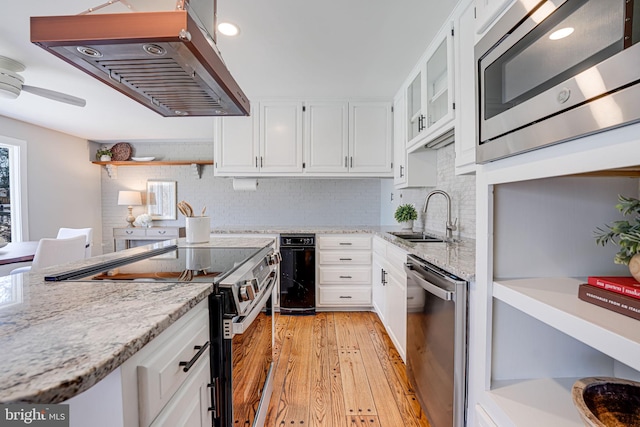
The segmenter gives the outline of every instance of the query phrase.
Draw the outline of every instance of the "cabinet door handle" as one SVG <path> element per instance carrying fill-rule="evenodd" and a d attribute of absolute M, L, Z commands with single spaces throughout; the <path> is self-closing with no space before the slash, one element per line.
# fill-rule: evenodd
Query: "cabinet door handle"
<path fill-rule="evenodd" d="M 339 296 L 340 299 L 350 299 L 353 297 L 351 296 Z"/>
<path fill-rule="evenodd" d="M 381 282 L 383 286 L 387 284 L 386 281 L 386 271 L 383 269 L 381 269 Z"/>
<path fill-rule="evenodd" d="M 260 156 L 260 166 L 262 169 L 263 165 L 263 156 Z"/>
<path fill-rule="evenodd" d="M 338 260 L 343 261 L 352 261 L 352 258 L 341 258 Z"/>
<path fill-rule="evenodd" d="M 350 168 L 353 168 L 353 157 L 350 157 Z"/>
<path fill-rule="evenodd" d="M 188 372 L 191 368 L 207 349 L 208 348 L 210 343 L 208 341 L 202 346 L 194 346 L 194 349 L 199 351 L 193 356 L 193 357 L 190 361 L 186 362 L 183 361 L 179 362 L 179 366 L 184 366 L 183 370 L 184 372 Z"/>
<path fill-rule="evenodd" d="M 400 178 L 404 177 L 404 173 L 403 170 L 404 168 L 401 164 L 400 167 Z"/>
<path fill-rule="evenodd" d="M 255 167 L 258 168 L 258 158 L 256 155 L 255 160 Z"/>
<path fill-rule="evenodd" d="M 343 275 L 339 276 L 340 278 L 345 279 L 350 279 L 353 277 L 351 276 L 341 276 Z"/>
<path fill-rule="evenodd" d="M 339 245 L 346 246 L 352 245 L 352 243 L 350 242 L 340 242 Z"/>
<path fill-rule="evenodd" d="M 348 156 L 345 156 L 345 160 L 344 167 L 347 168 L 348 166 Z"/>

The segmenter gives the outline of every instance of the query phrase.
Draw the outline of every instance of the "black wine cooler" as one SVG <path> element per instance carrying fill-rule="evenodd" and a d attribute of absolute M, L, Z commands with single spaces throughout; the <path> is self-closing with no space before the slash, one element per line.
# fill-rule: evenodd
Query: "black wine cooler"
<path fill-rule="evenodd" d="M 280 234 L 280 252 L 282 259 L 280 266 L 280 314 L 315 314 L 315 234 Z"/>

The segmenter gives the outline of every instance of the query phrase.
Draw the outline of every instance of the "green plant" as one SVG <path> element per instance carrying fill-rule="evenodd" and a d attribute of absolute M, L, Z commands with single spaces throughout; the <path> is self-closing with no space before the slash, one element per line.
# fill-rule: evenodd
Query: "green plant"
<path fill-rule="evenodd" d="M 619 204 L 614 207 L 625 216 L 632 215 L 634 218 L 629 221 L 623 220 L 614 221 L 611 225 L 605 225 L 605 228 L 598 227 L 594 233 L 596 239 L 596 243 L 604 246 L 609 243 L 613 243 L 619 246 L 619 250 L 614 258 L 614 263 L 628 265 L 631 258 L 640 252 L 640 200 L 634 198 L 618 195 Z"/>
<path fill-rule="evenodd" d="M 111 149 L 109 148 L 100 148 L 102 149 L 98 149 L 96 153 L 96 159 L 99 160 L 100 160 L 101 156 L 106 155 L 110 157 L 112 157 L 113 154 Z"/>
<path fill-rule="evenodd" d="M 405 222 L 411 220 L 416 220 L 418 216 L 417 217 L 417 212 L 415 208 L 412 204 L 403 204 L 399 205 L 395 212 L 394 217 L 398 222 Z"/>

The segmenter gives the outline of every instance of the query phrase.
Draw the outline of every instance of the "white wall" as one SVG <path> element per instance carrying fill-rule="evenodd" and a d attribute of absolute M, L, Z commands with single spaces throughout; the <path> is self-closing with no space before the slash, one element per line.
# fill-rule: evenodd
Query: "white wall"
<path fill-rule="evenodd" d="M 82 139 L 5 117 L 0 116 L 0 134 L 27 142 L 27 172 L 28 214 L 29 230 L 25 239 L 36 240 L 45 237 L 55 237 L 59 227 L 94 227 L 94 242 L 100 242 L 102 238 L 101 231 L 102 215 L 100 203 L 101 186 L 100 175 L 100 168 L 90 162 L 91 143 Z M 99 243 L 94 249 L 94 253 L 100 248 Z"/>

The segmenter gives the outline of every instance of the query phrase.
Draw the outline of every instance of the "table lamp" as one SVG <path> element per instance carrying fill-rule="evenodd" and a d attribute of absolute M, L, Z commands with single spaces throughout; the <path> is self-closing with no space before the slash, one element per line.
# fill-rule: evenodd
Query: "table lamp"
<path fill-rule="evenodd" d="M 141 193 L 138 191 L 119 191 L 118 196 L 118 205 L 124 205 L 128 206 L 128 215 L 126 219 L 128 223 L 128 227 L 134 227 L 133 222 L 135 221 L 135 217 L 132 214 L 132 210 L 133 206 L 137 206 L 142 204 Z"/>

